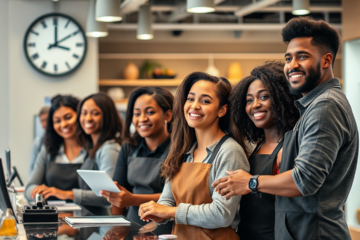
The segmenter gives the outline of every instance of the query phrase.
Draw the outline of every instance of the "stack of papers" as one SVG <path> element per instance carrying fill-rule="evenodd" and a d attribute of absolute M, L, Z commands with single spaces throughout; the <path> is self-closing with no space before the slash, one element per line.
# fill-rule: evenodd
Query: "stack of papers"
<path fill-rule="evenodd" d="M 104 217 L 99 216 L 93 217 L 85 216 L 87 217 L 67 217 L 65 218 L 65 222 L 74 228 L 86 227 L 101 226 L 105 225 L 122 226 L 130 226 L 131 222 L 127 220 L 122 217 L 108 217 L 104 216 Z"/>
<path fill-rule="evenodd" d="M 56 206 L 59 212 L 60 211 L 73 211 L 82 210 L 80 206 L 74 203 L 66 203 L 66 201 L 62 201 L 61 200 L 57 201 L 48 201 L 48 205 L 52 206 Z"/>

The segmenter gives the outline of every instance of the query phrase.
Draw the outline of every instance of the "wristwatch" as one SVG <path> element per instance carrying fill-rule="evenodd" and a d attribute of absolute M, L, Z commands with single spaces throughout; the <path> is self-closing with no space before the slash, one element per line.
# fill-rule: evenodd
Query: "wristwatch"
<path fill-rule="evenodd" d="M 262 196 L 261 191 L 260 193 L 257 189 L 258 185 L 258 177 L 261 175 L 255 175 L 251 177 L 249 183 L 249 187 L 252 192 L 252 193 L 256 194 L 260 199 Z"/>

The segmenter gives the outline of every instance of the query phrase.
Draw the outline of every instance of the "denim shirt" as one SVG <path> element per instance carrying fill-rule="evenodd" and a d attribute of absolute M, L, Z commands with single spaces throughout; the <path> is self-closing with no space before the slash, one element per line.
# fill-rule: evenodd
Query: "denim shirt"
<path fill-rule="evenodd" d="M 299 109 L 301 117 L 298 129 L 298 139 L 299 153 L 295 161 L 295 165 L 292 171 L 292 177 L 299 190 L 303 196 L 316 195 L 318 200 L 318 207 L 317 211 L 318 219 L 317 238 L 326 239 L 350 239 L 344 216 L 343 207 L 350 191 L 354 178 L 358 156 L 358 131 L 353 113 L 345 95 L 340 87 L 339 79 L 334 78 L 326 81 L 316 87 L 303 97 L 295 102 L 296 107 Z"/>

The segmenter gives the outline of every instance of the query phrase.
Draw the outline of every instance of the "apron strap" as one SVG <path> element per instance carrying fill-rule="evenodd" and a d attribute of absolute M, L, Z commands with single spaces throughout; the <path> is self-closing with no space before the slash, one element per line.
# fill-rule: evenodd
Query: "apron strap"
<path fill-rule="evenodd" d="M 216 146 L 212 153 L 212 154 L 208 162 L 206 163 L 211 164 L 213 163 L 211 162 L 213 162 L 215 158 L 223 143 L 229 138 L 230 138 L 230 135 L 229 134 L 225 134 L 227 135 L 223 136 Z"/>
<path fill-rule="evenodd" d="M 137 147 L 135 149 L 132 155 L 132 157 L 137 157 L 138 153 L 140 149 L 140 142 Z"/>
<path fill-rule="evenodd" d="M 37 150 L 40 154 L 40 152 L 43 144 L 44 136 L 44 135 L 42 135 L 40 139 L 40 143 Z"/>
<path fill-rule="evenodd" d="M 170 144 L 170 142 L 165 149 L 163 153 L 160 157 L 160 159 L 166 159 L 169 152 Z"/>
<path fill-rule="evenodd" d="M 262 145 L 265 141 L 265 139 L 264 139 L 260 142 L 258 142 L 256 146 L 251 154 L 251 155 L 255 155 L 256 153 L 257 152 L 258 152 Z"/>
<path fill-rule="evenodd" d="M 270 159 L 275 160 L 278 153 L 283 146 L 283 144 L 284 140 L 280 140 L 282 141 L 278 143 L 278 144 L 270 156 Z"/>

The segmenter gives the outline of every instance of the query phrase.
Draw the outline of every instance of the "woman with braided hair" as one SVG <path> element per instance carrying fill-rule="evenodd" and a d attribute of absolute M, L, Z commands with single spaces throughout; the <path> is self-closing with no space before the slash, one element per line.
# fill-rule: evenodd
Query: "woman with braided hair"
<path fill-rule="evenodd" d="M 299 113 L 294 104 L 297 97 L 290 94 L 287 81 L 283 72 L 284 64 L 280 62 L 267 62 L 263 65 L 253 69 L 250 76 L 244 78 L 234 89 L 230 97 L 231 105 L 231 111 L 236 127 L 232 130 L 232 134 L 236 135 L 240 133 L 245 136 L 248 141 L 256 146 L 253 152 L 249 158 L 250 168 L 250 174 L 257 176 L 259 175 L 275 175 L 279 173 L 279 167 L 281 160 L 283 139 L 285 133 L 293 128 L 296 122 L 299 117 Z M 239 225 L 238 232 L 241 240 L 252 239 L 274 239 L 275 203 L 275 196 L 254 191 L 255 194 L 248 194 L 242 197 L 240 205 L 240 216 L 241 220 Z"/>

